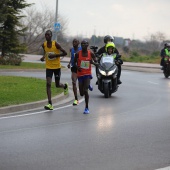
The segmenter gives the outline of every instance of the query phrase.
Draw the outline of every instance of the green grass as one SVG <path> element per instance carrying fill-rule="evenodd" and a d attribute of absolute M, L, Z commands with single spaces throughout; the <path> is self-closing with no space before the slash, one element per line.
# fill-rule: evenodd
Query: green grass
<path fill-rule="evenodd" d="M 41 79 L 33 78 L 22 77 L 8 76 L 0 76 L 0 107 L 12 105 L 22 104 L 25 103 L 37 101 L 45 99 L 47 99 L 46 90 L 46 81 Z M 52 84 L 52 96 L 54 96 L 63 92 L 63 89 L 59 88 L 56 88 L 54 82 Z"/>
<path fill-rule="evenodd" d="M 45 69 L 45 63 L 44 62 L 40 63 L 34 63 L 26 62 L 22 62 L 20 66 L 14 65 L 0 65 L 0 69 Z M 60 67 L 65 68 L 63 66 Z"/>
<path fill-rule="evenodd" d="M 160 62 L 160 57 L 155 57 L 145 56 L 133 57 L 133 56 L 128 58 L 126 57 L 122 57 L 123 61 L 126 62 L 131 62 L 142 63 L 146 63 L 159 64 Z"/>
<path fill-rule="evenodd" d="M 20 66 L 10 65 L 0 65 L 0 69 L 45 69 L 45 63 L 44 62 L 42 63 L 36 63 L 22 62 Z"/>
<path fill-rule="evenodd" d="M 127 55 L 129 56 L 122 56 L 123 61 L 125 62 L 129 62 L 144 63 L 148 63 L 159 64 L 161 59 L 159 55 L 159 51 L 157 52 L 153 52 L 152 54 L 148 55 L 142 55 L 135 51 L 132 51 L 132 52 Z"/>

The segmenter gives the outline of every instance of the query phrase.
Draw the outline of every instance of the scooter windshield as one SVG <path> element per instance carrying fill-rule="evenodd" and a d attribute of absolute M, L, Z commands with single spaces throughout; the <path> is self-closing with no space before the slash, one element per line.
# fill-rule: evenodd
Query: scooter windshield
<path fill-rule="evenodd" d="M 102 56 L 101 61 L 100 59 L 100 64 L 103 69 L 108 70 L 114 65 L 115 65 L 115 62 L 113 56 L 108 56 L 110 55 L 106 56 Z"/>

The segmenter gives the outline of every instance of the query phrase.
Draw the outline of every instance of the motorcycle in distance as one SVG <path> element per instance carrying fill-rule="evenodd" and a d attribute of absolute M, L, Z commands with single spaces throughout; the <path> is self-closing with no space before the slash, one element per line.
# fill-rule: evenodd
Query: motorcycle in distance
<path fill-rule="evenodd" d="M 163 71 L 165 78 L 168 78 L 170 75 L 170 57 L 168 56 L 167 55 L 164 59 L 164 63 L 165 63 L 164 67 L 164 71 Z"/>
<path fill-rule="evenodd" d="M 118 69 L 116 65 L 115 61 L 113 57 L 108 55 L 109 56 L 105 56 L 98 60 L 99 65 L 98 65 L 97 69 L 96 73 L 97 72 L 98 85 L 98 89 L 99 89 L 101 93 L 103 93 L 105 98 L 109 98 L 110 97 L 112 93 L 116 92 L 118 88 L 117 81 L 117 77 Z M 92 49 L 94 53 L 96 52 L 97 48 L 96 46 L 91 46 L 90 49 Z M 118 55 L 117 58 L 121 57 L 121 55 Z M 96 56 L 97 58 L 99 57 L 97 56 Z"/>

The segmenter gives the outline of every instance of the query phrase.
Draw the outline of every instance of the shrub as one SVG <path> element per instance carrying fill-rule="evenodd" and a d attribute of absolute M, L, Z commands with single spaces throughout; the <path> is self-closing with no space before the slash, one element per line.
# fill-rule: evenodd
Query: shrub
<path fill-rule="evenodd" d="M 22 60 L 23 62 L 23 57 L 25 56 L 21 55 L 12 53 L 8 53 L 10 54 L 6 54 L 4 57 L 0 57 L 0 65 L 21 65 Z"/>

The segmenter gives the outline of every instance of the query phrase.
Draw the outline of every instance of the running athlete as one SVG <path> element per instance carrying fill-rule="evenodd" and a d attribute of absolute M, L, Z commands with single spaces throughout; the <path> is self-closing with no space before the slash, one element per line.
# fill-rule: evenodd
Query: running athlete
<path fill-rule="evenodd" d="M 47 110 L 53 110 L 53 108 L 51 96 L 51 86 L 53 74 L 54 74 L 55 80 L 55 84 L 57 88 L 63 88 L 64 90 L 64 95 L 67 95 L 68 93 L 68 84 L 66 83 L 64 84 L 60 83 L 61 71 L 60 57 L 62 56 L 66 56 L 67 54 L 67 53 L 56 41 L 52 41 L 52 32 L 49 30 L 48 29 L 45 33 L 45 36 L 46 40 L 42 45 L 43 50 L 44 48 L 44 53 L 43 57 L 39 60 L 44 61 L 45 59 L 46 65 L 46 89 L 48 100 L 48 104 L 43 107 Z"/>
<path fill-rule="evenodd" d="M 92 80 L 92 71 L 91 64 L 97 65 L 95 55 L 91 51 L 87 49 L 89 44 L 86 40 L 83 40 L 81 43 L 82 50 L 81 50 L 75 54 L 74 63 L 74 64 L 77 68 L 77 73 L 79 88 L 80 96 L 85 96 L 85 107 L 84 114 L 89 114 L 89 106 L 88 108 L 89 98 L 88 90 L 90 83 L 91 78 Z"/>
<path fill-rule="evenodd" d="M 75 53 L 76 53 L 82 49 L 79 45 L 79 41 L 77 39 L 73 39 L 73 43 L 72 41 L 73 46 L 70 50 L 70 61 L 67 66 L 69 69 L 71 66 L 71 75 L 73 90 L 74 95 L 75 99 L 73 103 L 73 107 L 74 106 L 79 104 L 77 93 L 77 88 L 76 84 L 77 80 L 77 67 L 75 67 L 74 63 L 74 59 Z"/>

